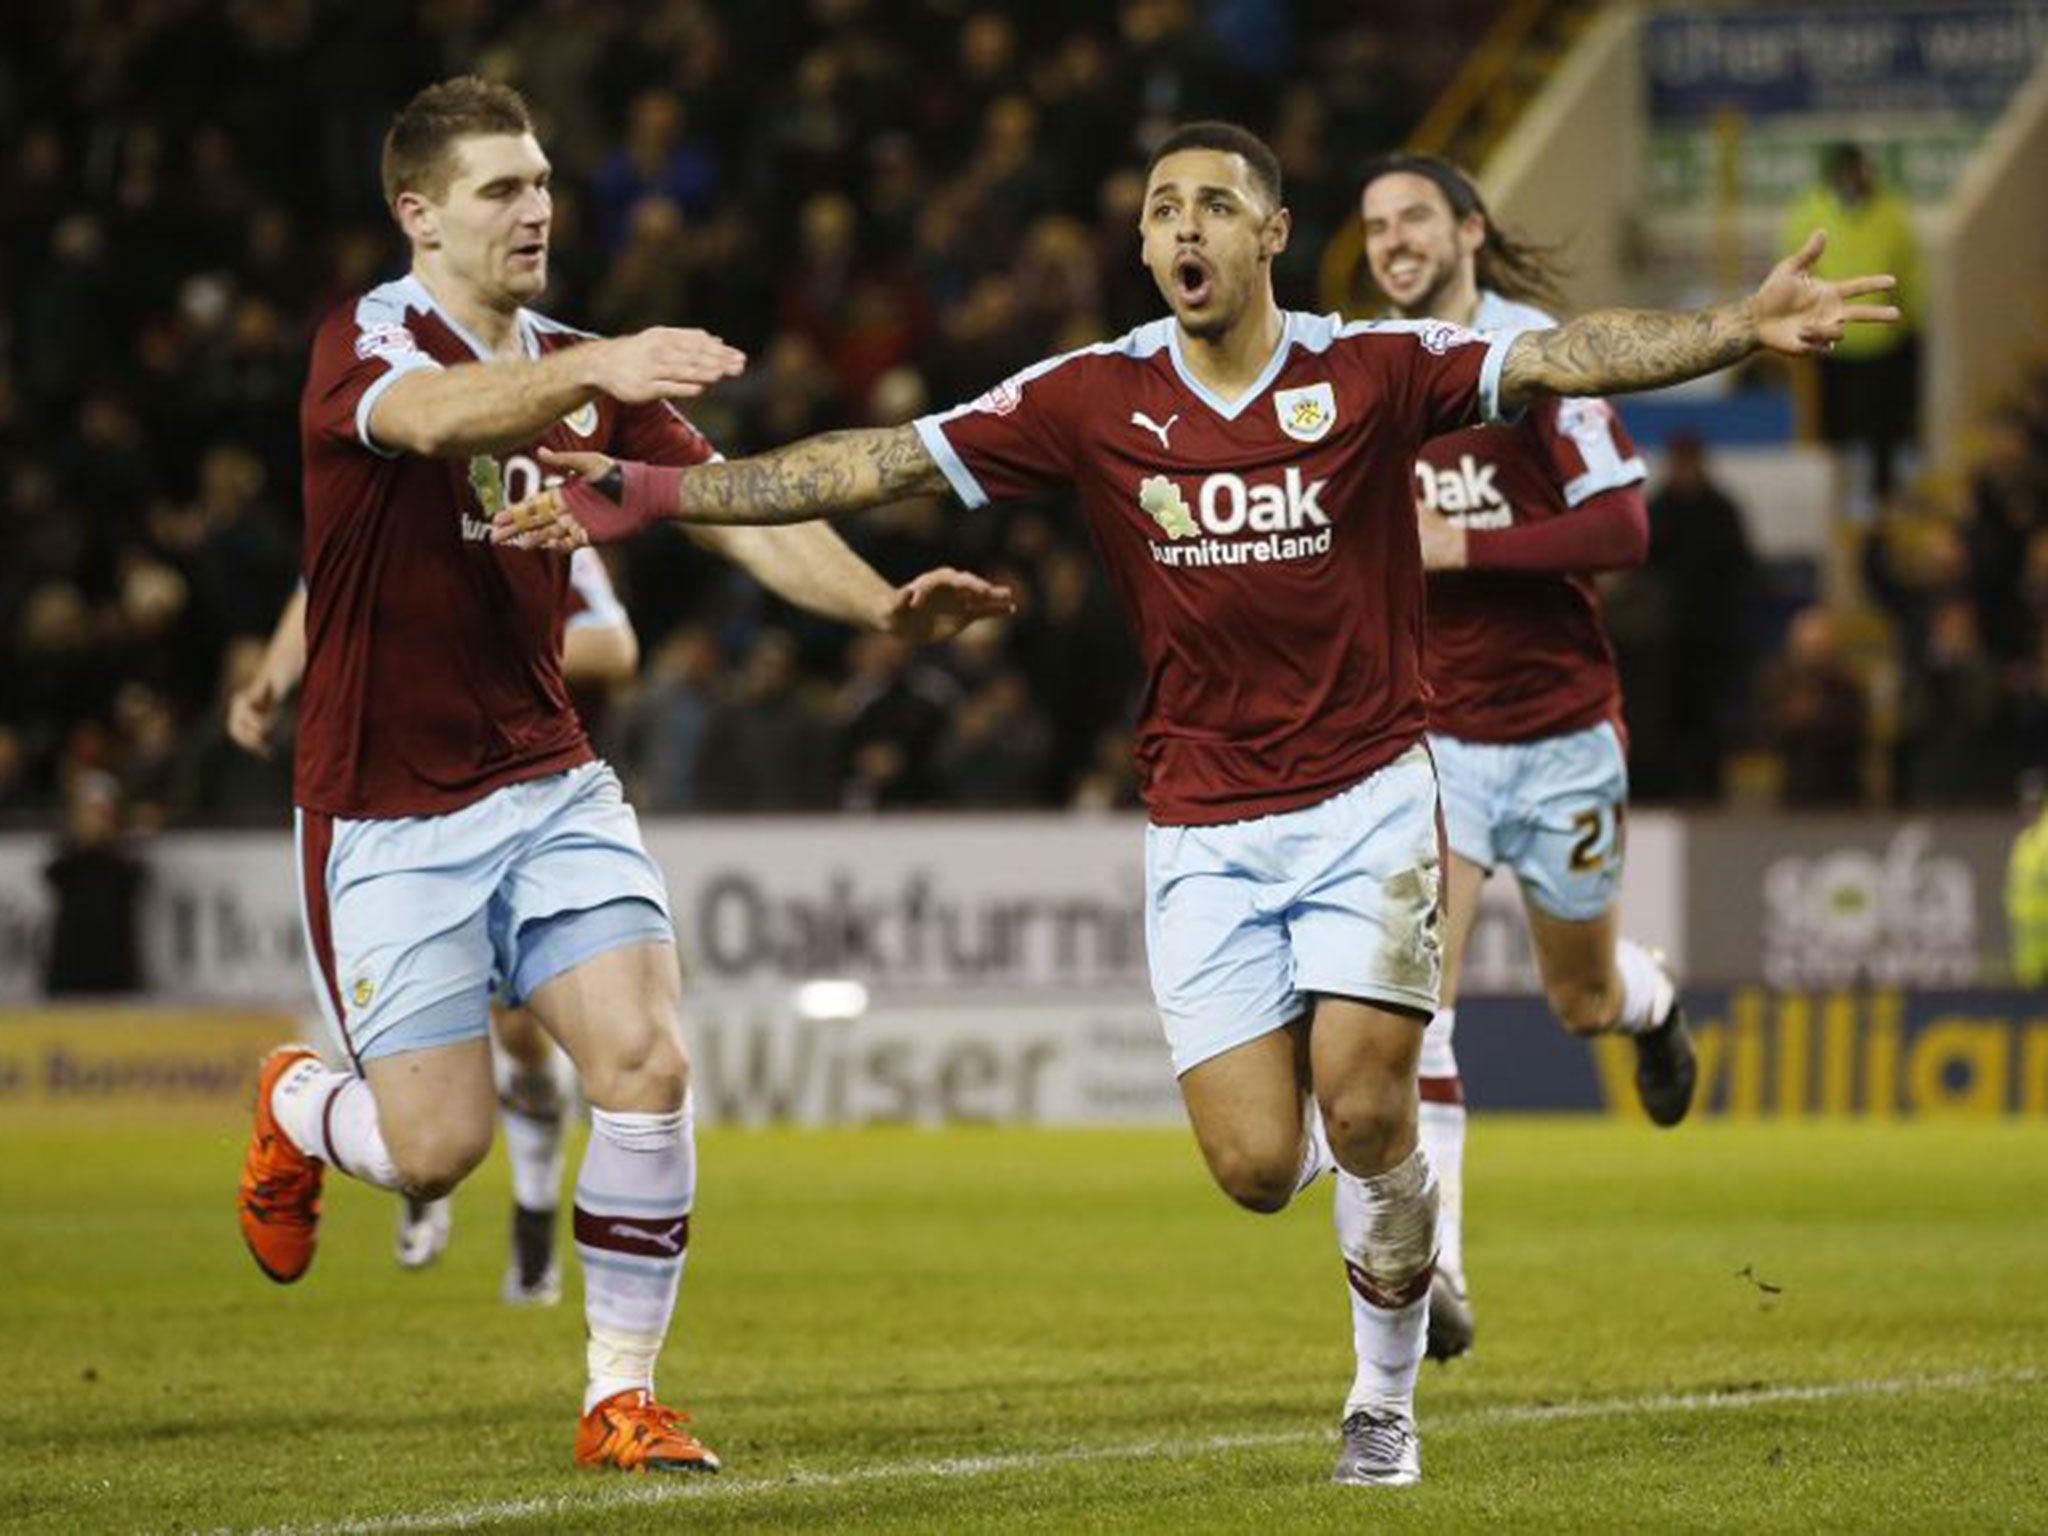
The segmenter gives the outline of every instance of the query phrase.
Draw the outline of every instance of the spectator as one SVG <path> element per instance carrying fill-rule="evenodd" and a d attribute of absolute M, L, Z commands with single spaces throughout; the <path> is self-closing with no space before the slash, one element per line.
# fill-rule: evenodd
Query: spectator
<path fill-rule="evenodd" d="M 1882 502 L 1897 485 L 1897 460 L 1902 449 L 1910 448 L 1917 436 L 1919 254 L 1909 206 L 1902 197 L 1884 187 L 1872 157 L 1856 143 L 1841 143 L 1827 151 L 1823 178 L 1791 206 L 1782 229 L 1786 250 L 1798 247 L 1816 228 L 1827 231 L 1828 247 L 1815 269 L 1817 276 L 1832 279 L 1859 272 L 1890 273 L 1898 278 L 1897 302 L 1904 316 L 1898 325 L 1854 327 L 1831 352 L 1818 360 L 1822 402 L 1822 436 L 1834 446 L 1859 446 L 1871 456 L 1874 495 Z"/>
<path fill-rule="evenodd" d="M 1814 606 L 1797 613 L 1790 628 L 1785 655 L 1776 663 L 1764 686 L 1764 738 L 1783 766 L 1781 798 L 1785 806 L 1803 809 L 1846 809 L 1864 804 L 1865 760 L 1869 744 L 1869 710 L 1864 688 L 1842 657 L 1835 620 L 1825 608 Z"/>
<path fill-rule="evenodd" d="M 162 826 L 167 816 L 178 773 L 180 741 L 177 712 L 166 697 L 141 682 L 130 679 L 118 688 L 111 712 L 113 731 L 110 762 L 129 810 L 130 825 L 152 832 Z"/>
<path fill-rule="evenodd" d="M 255 635 L 241 635 L 232 640 L 224 653 L 214 709 L 209 710 L 202 725 L 189 735 L 170 772 L 169 816 L 173 821 L 226 825 L 274 826 L 290 823 L 292 804 L 292 761 L 288 751 L 261 756 L 237 746 L 226 731 L 228 701 L 254 676 L 264 657 L 267 642 Z M 288 720 L 276 728 L 275 740 L 291 741 L 294 729 Z"/>
<path fill-rule="evenodd" d="M 670 197 L 652 194 L 639 199 L 628 212 L 625 237 L 597 303 L 598 319 L 610 332 L 622 334 L 654 325 L 669 324 L 689 315 L 694 262 L 680 205 Z"/>
<path fill-rule="evenodd" d="M 1675 692 L 1677 628 L 1676 608 L 1663 574 L 1648 564 L 1634 570 L 1611 573 L 1598 581 L 1605 623 L 1621 680 L 1627 733 L 1630 798 L 1639 802 L 1674 800 L 1684 795 L 1689 766 L 1679 761 L 1677 743 L 1688 727 L 1680 723 L 1691 704 Z"/>
<path fill-rule="evenodd" d="M 2048 781 L 2048 631 L 2042 631 L 2036 638 L 2036 652 L 2020 670 L 2013 700 L 2015 757 L 2022 774 L 2036 773 Z"/>
<path fill-rule="evenodd" d="M 1079 775 L 1096 764 L 1099 736 L 1105 724 L 1124 725 L 1134 711 L 1138 675 L 1127 637 L 1103 582 L 1098 563 L 1073 546 L 1050 542 L 1037 561 L 1036 578 L 1025 586 L 1037 594 L 1036 602 L 1017 622 L 1016 648 L 1034 697 L 1048 713 L 1051 732 L 1049 776 L 1056 795 L 1064 798 Z"/>
<path fill-rule="evenodd" d="M 44 979 L 44 991 L 51 998 L 134 993 L 145 989 L 140 924 L 140 900 L 147 881 L 146 867 L 121 838 L 119 788 L 109 775 L 94 773 L 81 775 L 69 793 L 65 835 L 43 875 L 55 898 Z"/>
<path fill-rule="evenodd" d="M 632 765 L 632 801 L 651 811 L 686 811 L 697 807 L 701 801 L 697 776 L 711 719 L 720 711 L 724 696 L 723 659 L 712 633 L 700 625 L 677 629 L 656 652 L 650 669 L 619 709 L 618 728 L 624 761 Z"/>
<path fill-rule="evenodd" d="M 200 462 L 198 491 L 191 508 L 190 523 L 181 529 L 183 562 L 202 626 L 201 641 L 215 654 L 236 637 L 266 634 L 295 581 L 293 554 L 280 517 L 266 498 L 268 475 L 261 459 L 239 444 L 221 441 L 208 447 Z"/>
<path fill-rule="evenodd" d="M 748 653 L 737 688 L 713 708 L 704 726 L 694 771 L 697 804 L 704 810 L 819 810 L 831 804 L 836 753 L 830 716 L 812 697 L 796 667 L 796 644 L 785 631 L 770 629 L 759 633 Z"/>
<path fill-rule="evenodd" d="M 1131 732 L 1126 727 L 1106 727 L 1097 737 L 1088 767 L 1076 778 L 1068 803 L 1073 810 L 1094 812 L 1138 809 L 1141 805 L 1136 781 Z"/>
<path fill-rule="evenodd" d="M 1724 760 L 1749 702 L 1754 651 L 1752 634 L 1759 597 L 1759 573 L 1738 506 L 1710 475 L 1700 437 L 1683 432 L 1669 440 L 1665 481 L 1650 500 L 1651 540 L 1648 569 L 1658 580 L 1668 606 L 1668 695 L 1685 706 L 1673 711 L 1668 746 L 1676 777 L 1670 792 L 1683 799 L 1709 801 L 1720 798 Z"/>
<path fill-rule="evenodd" d="M 838 714 L 842 725 L 845 765 L 840 794 L 841 805 L 860 810 L 933 806 L 943 801 L 934 755 L 959 694 L 956 683 L 894 636 L 869 632 L 854 640 L 851 675 L 840 694 Z"/>
<path fill-rule="evenodd" d="M 1916 806 L 1991 806 L 2011 803 L 2016 773 L 2014 704 L 1995 663 L 1982 644 L 1976 610 L 1965 596 L 1954 596 L 1938 605 L 1930 623 L 1927 654 L 1907 683 L 1902 710 L 1900 789 L 1903 802 Z"/>
<path fill-rule="evenodd" d="M 1937 509 L 1902 505 L 1870 530 L 1863 543 L 1863 573 L 1866 586 L 1895 624 L 1901 670 L 1910 677 L 1924 667 L 1934 611 L 1952 598 L 1967 594 L 1970 588 L 1970 559 L 1961 528 Z"/>
<path fill-rule="evenodd" d="M 2028 822 L 2013 844 L 2009 860 L 2005 898 L 2010 933 L 2013 979 L 2021 986 L 2037 989 L 2048 987 L 2048 778 L 2036 770 L 2023 777 L 2020 787 L 2021 809 Z"/>
<path fill-rule="evenodd" d="M 862 260 L 858 215 L 851 201 L 837 192 L 815 194 L 802 208 L 798 261 L 784 287 L 780 318 L 785 331 L 809 341 L 832 372 L 837 409 L 847 416 L 884 374 L 909 359 L 925 328 L 922 296 L 913 278 L 870 266 Z"/>
<path fill-rule="evenodd" d="M 1988 425 L 1986 449 L 1971 478 L 1966 540 L 1971 585 L 1988 650 L 2003 662 L 2025 658 L 2030 648 L 2035 618 L 2029 612 L 2030 567 L 2048 556 L 2048 549 L 2035 551 L 2048 527 L 2048 460 L 2036 448 L 2027 415 L 2016 407 L 1998 413 Z"/>
<path fill-rule="evenodd" d="M 674 202 L 687 218 L 705 217 L 711 213 L 719 185 L 718 163 L 708 149 L 688 138 L 686 109 L 680 96 L 668 90 L 646 90 L 633 99 L 625 138 L 598 168 L 590 183 L 600 245 L 605 252 L 616 252 L 625 242 L 633 209 L 649 196 Z"/>
<path fill-rule="evenodd" d="M 935 768 L 948 804 L 975 809 L 1024 808 L 1041 804 L 1051 734 L 1020 673 L 1005 667 L 984 680 L 949 713 Z"/>

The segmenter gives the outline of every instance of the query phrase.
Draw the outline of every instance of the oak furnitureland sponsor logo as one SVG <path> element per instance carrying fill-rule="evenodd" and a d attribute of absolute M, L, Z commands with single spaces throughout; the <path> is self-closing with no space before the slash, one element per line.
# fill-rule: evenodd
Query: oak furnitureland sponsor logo
<path fill-rule="evenodd" d="M 1252 481 L 1229 471 L 1202 476 L 1191 507 L 1182 486 L 1166 476 L 1149 476 L 1139 487 L 1139 507 L 1173 542 L 1151 544 L 1153 559 L 1168 567 L 1202 567 L 1292 560 L 1326 553 L 1331 546 L 1332 528 L 1321 499 L 1327 479 L 1307 480 L 1297 466 L 1288 465 L 1279 481 Z"/>
<path fill-rule="evenodd" d="M 892 988 L 1007 989 L 1022 986 L 1094 988 L 1111 982 L 1142 986 L 1144 913 L 1134 875 L 1128 891 L 1036 891 L 1022 886 L 998 893 L 962 888 L 958 878 L 939 868 L 910 870 L 893 879 L 881 871 L 831 870 L 815 881 L 771 878 L 756 864 L 707 865 L 702 882 L 679 893 L 677 909 L 692 960 L 704 982 L 729 985 L 841 975 Z"/>
<path fill-rule="evenodd" d="M 1498 464 L 1478 461 L 1471 453 L 1463 453 L 1455 466 L 1437 467 L 1418 460 L 1415 466 L 1418 505 L 1424 510 L 1435 512 L 1467 528 L 1494 529 L 1512 525 L 1512 508 L 1495 482 Z"/>

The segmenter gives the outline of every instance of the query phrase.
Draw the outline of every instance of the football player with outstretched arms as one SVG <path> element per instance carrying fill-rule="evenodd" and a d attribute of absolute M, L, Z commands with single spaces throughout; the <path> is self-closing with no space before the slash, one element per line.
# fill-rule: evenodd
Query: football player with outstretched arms
<path fill-rule="evenodd" d="M 1270 273 L 1291 232 L 1276 157 L 1258 138 L 1229 124 L 1195 123 L 1169 134 L 1150 163 L 1140 226 L 1142 257 L 1172 314 L 1126 335 L 1034 364 L 974 401 L 898 429 L 832 433 L 733 463 L 687 469 L 550 453 L 581 477 L 505 510 L 493 536 L 549 549 L 617 538 L 662 520 L 721 527 L 822 517 L 950 488 L 968 507 L 1071 488 L 1135 638 L 1148 683 L 1134 747 L 1145 803 L 1149 965 L 1191 1128 L 1217 1184 L 1243 1208 L 1272 1213 L 1334 1163 L 1337 1242 L 1351 1301 L 1356 1372 L 1343 1406 L 1338 1482 L 1385 1486 L 1420 1477 L 1413 1399 L 1436 1249 L 1437 1182 L 1416 1130 L 1418 1051 L 1439 998 L 1442 865 L 1422 677 L 1423 570 L 1412 485 L 1415 458 L 1429 440 L 1548 398 L 1661 386 L 1732 364 L 1764 347 L 1795 353 L 1826 347 L 1849 323 L 1892 319 L 1881 276 L 1830 285 L 1811 278 L 1818 237 L 1745 300 L 1693 313 L 1601 310 L 1555 328 L 1487 339 L 1441 320 L 1348 323 L 1279 309 Z"/>
<path fill-rule="evenodd" d="M 427 87 L 396 115 L 384 143 L 383 189 L 411 250 L 411 270 L 335 310 L 317 330 L 300 416 L 305 511 L 306 660 L 294 766 L 301 907 L 321 1003 L 350 1060 L 335 1070 L 304 1046 L 283 1048 L 264 1063 L 238 1197 L 241 1233 L 260 1270 L 278 1283 L 299 1280 L 314 1257 L 321 1183 L 327 1168 L 428 1201 L 448 1193 L 488 1151 L 496 1102 L 486 1024 L 491 990 L 531 1012 L 574 1062 L 593 1125 L 575 1185 L 571 1228 L 584 1276 L 586 1385 L 572 1453 L 579 1464 L 628 1470 L 715 1471 L 718 1461 L 655 1394 L 654 1376 L 686 1259 L 697 1173 L 688 1061 L 679 1026 L 680 980 L 665 886 L 612 770 L 596 758 L 561 677 L 567 559 L 492 544 L 491 517 L 544 484 L 543 453 L 589 447 L 675 467 L 718 457 L 674 406 L 739 371 L 742 355 L 702 332 L 658 328 L 615 339 L 594 338 L 528 308 L 546 285 L 551 175 L 523 101 L 507 87 L 467 77 Z M 940 638 L 1012 604 L 1002 588 L 943 569 L 895 589 L 825 528 L 703 530 L 713 547 L 786 599 L 826 616 L 919 639 Z"/>

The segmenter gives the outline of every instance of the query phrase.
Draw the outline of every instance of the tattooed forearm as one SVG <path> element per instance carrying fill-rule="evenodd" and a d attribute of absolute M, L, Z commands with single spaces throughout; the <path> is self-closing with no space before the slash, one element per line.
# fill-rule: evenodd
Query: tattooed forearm
<path fill-rule="evenodd" d="M 1596 395 L 1665 387 L 1730 365 L 1753 353 L 1760 343 L 1755 322 L 1746 301 L 1687 312 L 1611 309 L 1591 312 L 1556 328 L 1522 334 L 1511 346 L 1500 377 L 1502 402 L 1513 409 L 1538 395 Z"/>
<path fill-rule="evenodd" d="M 697 467 L 685 473 L 682 483 L 682 517 L 685 522 L 728 524 L 776 524 L 800 522 L 879 505 L 905 497 L 942 493 L 948 488 L 944 476 L 910 425 L 897 428 L 832 432 L 745 459 Z"/>

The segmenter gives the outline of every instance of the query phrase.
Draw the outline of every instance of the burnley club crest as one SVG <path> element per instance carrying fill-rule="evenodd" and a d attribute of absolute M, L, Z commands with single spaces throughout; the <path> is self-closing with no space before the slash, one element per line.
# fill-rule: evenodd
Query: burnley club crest
<path fill-rule="evenodd" d="M 1317 442 L 1327 435 L 1336 420 L 1334 393 L 1330 383 L 1322 382 L 1300 388 L 1278 391 L 1273 395 L 1280 429 L 1292 439 L 1307 443 Z"/>

